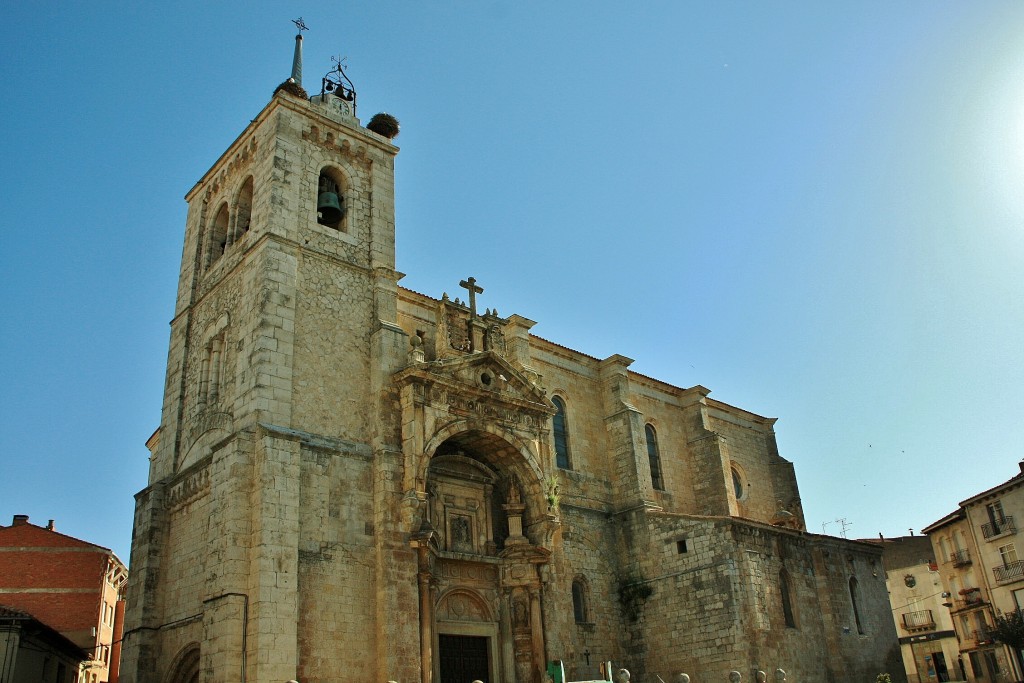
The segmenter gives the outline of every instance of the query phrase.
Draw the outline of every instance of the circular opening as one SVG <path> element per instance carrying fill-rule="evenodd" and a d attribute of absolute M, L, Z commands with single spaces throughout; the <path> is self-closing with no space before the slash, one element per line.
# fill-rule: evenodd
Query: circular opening
<path fill-rule="evenodd" d="M 480 377 L 481 382 L 486 386 L 490 385 L 492 381 L 492 377 L 487 373 L 483 373 Z"/>

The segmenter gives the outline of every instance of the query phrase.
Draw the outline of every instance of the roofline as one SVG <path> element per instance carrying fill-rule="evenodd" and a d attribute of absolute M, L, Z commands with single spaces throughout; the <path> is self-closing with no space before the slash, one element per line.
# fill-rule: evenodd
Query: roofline
<path fill-rule="evenodd" d="M 1008 488 L 1015 485 L 1024 484 L 1024 472 L 1021 473 L 1002 483 L 992 487 L 960 502 L 959 505 L 963 507 L 970 505 L 985 497 L 1005 488 Z"/>
<path fill-rule="evenodd" d="M 955 522 L 966 518 L 965 512 L 961 507 L 920 530 L 920 533 L 926 535 L 931 532 Z"/>
<path fill-rule="evenodd" d="M 22 524 L 14 525 L 0 525 L 0 530 L 14 528 L 17 526 L 30 526 L 43 531 L 61 536 L 90 546 L 97 551 L 101 551 L 108 554 L 119 562 L 123 567 L 127 568 L 127 566 L 111 549 L 86 540 L 82 539 L 45 527 L 26 521 Z"/>
<path fill-rule="evenodd" d="M 702 393 L 706 397 L 712 390 L 698 384 L 691 387 L 681 387 L 627 368 L 626 372 L 633 377 L 644 379 L 657 384 L 665 388 L 666 393 L 684 394 L 696 390 Z M 708 399 L 708 406 L 739 412 L 749 416 L 756 421 L 766 423 L 771 427 L 779 418 L 767 417 L 716 399 Z M 575 354 L 595 363 L 601 363 L 603 360 L 587 353 L 564 345 L 530 332 L 529 335 L 531 339 L 561 350 Z M 442 300 L 398 284 L 398 289 L 432 302 L 438 303 Z"/>

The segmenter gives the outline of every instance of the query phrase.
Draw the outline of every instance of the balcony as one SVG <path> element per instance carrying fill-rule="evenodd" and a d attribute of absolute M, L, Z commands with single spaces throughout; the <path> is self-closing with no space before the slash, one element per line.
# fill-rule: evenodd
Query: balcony
<path fill-rule="evenodd" d="M 935 629 L 936 624 L 932 616 L 932 610 L 924 610 L 904 613 L 902 615 L 903 628 L 910 632 L 920 632 Z"/>
<path fill-rule="evenodd" d="M 960 567 L 972 564 L 972 562 L 969 551 L 965 549 L 955 551 L 951 554 L 950 559 L 954 567 Z"/>
<path fill-rule="evenodd" d="M 971 632 L 969 639 L 971 641 L 977 646 L 991 644 L 993 640 L 991 633 L 986 629 L 982 629 Z"/>
<path fill-rule="evenodd" d="M 972 588 L 964 589 L 959 592 L 960 598 L 953 601 L 953 610 L 957 611 L 969 609 L 985 604 L 980 589 L 976 587 Z"/>
<path fill-rule="evenodd" d="M 1016 561 L 1001 567 L 993 567 L 993 573 L 995 578 L 998 583 L 1005 583 L 1018 580 L 1024 577 L 1024 561 Z"/>
<path fill-rule="evenodd" d="M 1007 516 L 1001 519 L 989 521 L 981 526 L 983 535 L 985 539 L 991 539 L 1002 536 L 1016 533 L 1016 529 L 1013 520 L 1012 516 Z"/>

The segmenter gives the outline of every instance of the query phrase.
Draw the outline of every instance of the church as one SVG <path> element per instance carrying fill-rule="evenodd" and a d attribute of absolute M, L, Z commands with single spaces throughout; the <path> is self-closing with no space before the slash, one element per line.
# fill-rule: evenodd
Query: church
<path fill-rule="evenodd" d="M 121 674 L 125 683 L 372 683 L 531 683 L 606 679 L 607 668 L 630 670 L 633 681 L 668 681 L 684 671 L 696 682 L 736 680 L 864 683 L 882 672 L 902 672 L 878 546 L 807 532 L 793 465 L 778 453 L 772 420 L 714 399 L 705 386 L 679 387 L 631 371 L 628 356 L 597 358 L 530 334 L 534 320 L 477 306 L 487 273 L 453 273 L 453 297 L 403 289 L 396 266 L 394 192 L 397 120 L 378 114 L 364 126 L 357 117 L 355 88 L 339 65 L 310 97 L 301 84 L 301 33 L 290 78 L 187 194 L 188 210 L 159 427 L 147 444 L 152 456 L 148 484 L 137 494 Z"/>

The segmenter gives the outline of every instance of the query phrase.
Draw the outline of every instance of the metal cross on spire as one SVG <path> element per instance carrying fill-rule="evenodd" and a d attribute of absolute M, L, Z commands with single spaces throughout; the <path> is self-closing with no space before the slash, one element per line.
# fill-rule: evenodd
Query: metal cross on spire
<path fill-rule="evenodd" d="M 296 26 L 298 30 L 295 40 L 291 78 L 297 85 L 302 86 L 302 31 L 308 29 L 301 16 L 297 19 L 292 21 Z"/>
<path fill-rule="evenodd" d="M 477 316 L 476 303 L 476 294 L 483 293 L 484 289 L 476 285 L 476 280 L 474 277 L 470 277 L 466 280 L 460 281 L 459 286 L 468 290 L 469 294 L 469 302 L 471 315 L 471 319 L 475 319 Z"/>

